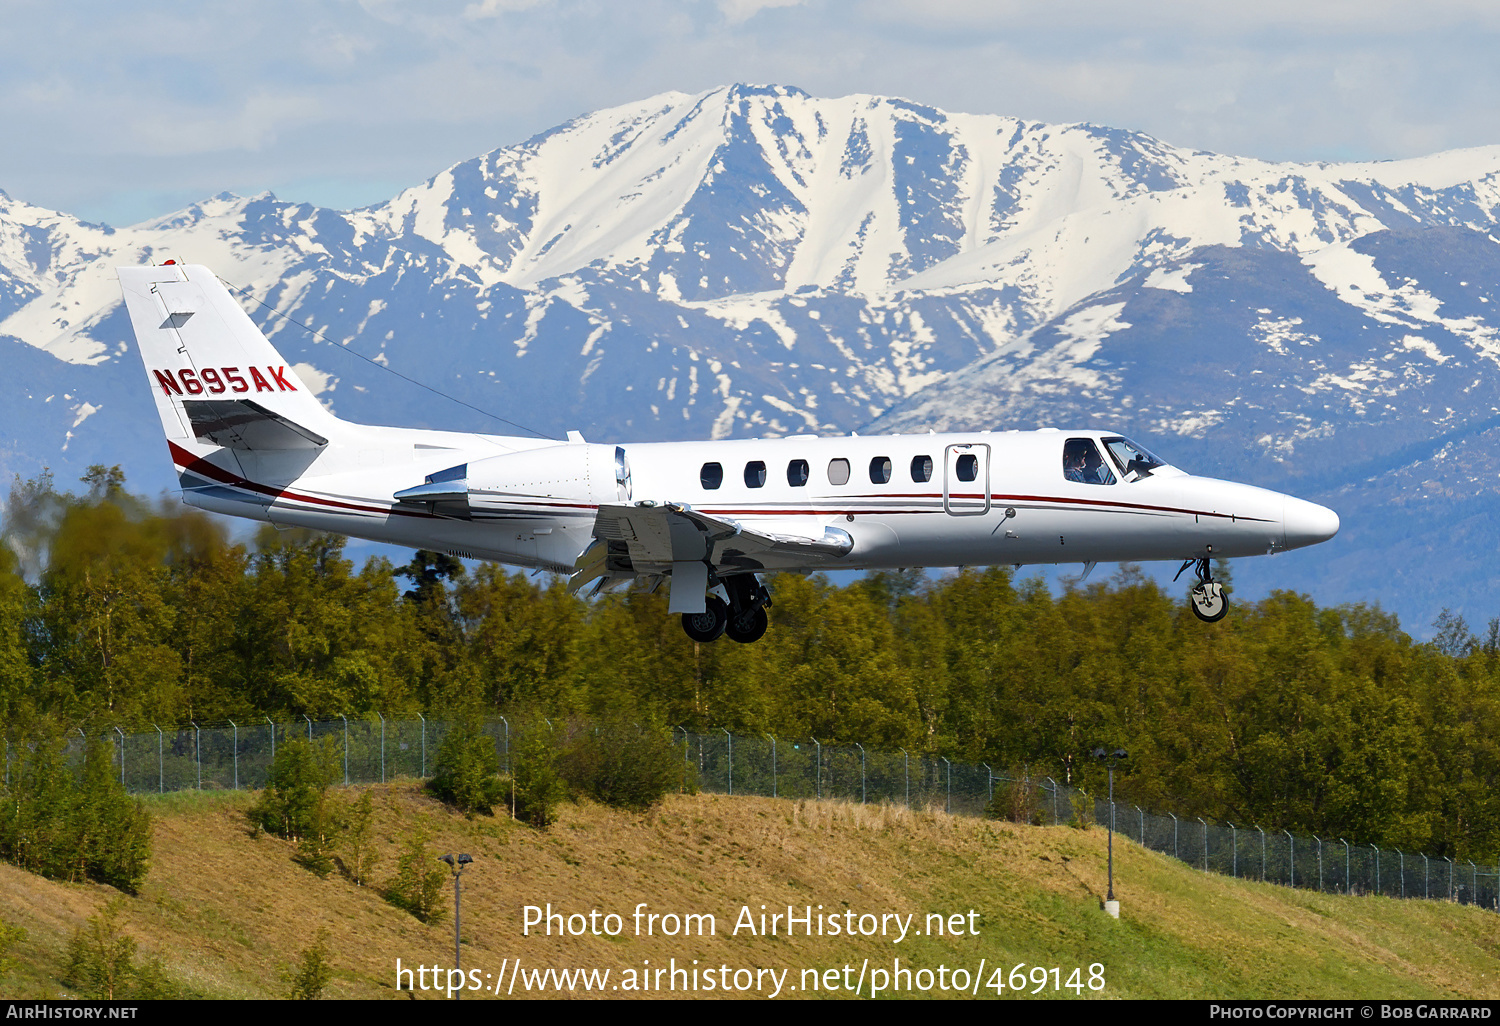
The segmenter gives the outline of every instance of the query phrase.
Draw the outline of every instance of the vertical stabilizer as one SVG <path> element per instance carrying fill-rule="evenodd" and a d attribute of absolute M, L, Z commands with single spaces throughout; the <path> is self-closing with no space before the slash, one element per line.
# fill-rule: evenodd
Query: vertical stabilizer
<path fill-rule="evenodd" d="M 203 266 L 167 265 L 116 269 L 166 438 L 179 445 L 244 448 L 275 448 L 267 439 L 288 438 L 287 448 L 303 447 L 312 439 L 323 443 L 337 431 L 338 420 L 329 414 L 214 275 Z M 264 422 L 289 426 L 285 431 L 263 430 L 234 434 L 232 424 Z M 235 445 L 240 434 L 249 435 L 253 441 Z"/>
<path fill-rule="evenodd" d="M 330 414 L 244 312 L 222 283 L 204 266 L 167 265 L 117 268 L 121 287 L 173 463 L 178 470 L 184 501 L 221 512 L 266 519 L 283 490 L 330 454 L 335 441 L 348 441 L 357 429 Z"/>

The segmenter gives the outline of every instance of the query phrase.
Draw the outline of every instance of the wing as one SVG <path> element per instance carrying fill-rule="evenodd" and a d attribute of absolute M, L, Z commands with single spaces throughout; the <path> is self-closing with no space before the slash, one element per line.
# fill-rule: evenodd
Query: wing
<path fill-rule="evenodd" d="M 575 590 L 592 580 L 609 576 L 660 575 L 671 573 L 675 564 L 703 564 L 719 574 L 785 569 L 802 569 L 831 562 L 851 552 L 854 543 L 850 535 L 839 528 L 818 526 L 816 534 L 799 531 L 791 526 L 773 531 L 758 525 L 752 529 L 736 520 L 701 513 L 684 504 L 643 502 L 632 505 L 600 505 L 593 528 L 594 542 L 578 557 L 570 587 Z"/>

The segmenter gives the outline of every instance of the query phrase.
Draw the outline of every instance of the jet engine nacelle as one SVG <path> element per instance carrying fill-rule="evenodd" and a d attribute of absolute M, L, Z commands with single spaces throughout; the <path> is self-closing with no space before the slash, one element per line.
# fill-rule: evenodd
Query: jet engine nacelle
<path fill-rule="evenodd" d="M 466 482 L 470 504 L 479 505 L 492 498 L 499 500 L 536 499 L 597 505 L 628 502 L 632 493 L 629 465 L 624 448 L 600 444 L 571 443 L 533 449 L 474 461 L 468 464 Z"/>

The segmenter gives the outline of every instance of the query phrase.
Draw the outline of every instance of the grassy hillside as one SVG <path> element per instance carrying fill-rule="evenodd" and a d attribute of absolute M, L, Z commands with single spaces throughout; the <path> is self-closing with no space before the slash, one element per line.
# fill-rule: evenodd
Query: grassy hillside
<path fill-rule="evenodd" d="M 887 808 L 710 795 L 671 798 L 659 811 L 640 817 L 589 805 L 565 806 L 559 823 L 543 834 L 500 817 L 464 820 L 405 783 L 375 788 L 382 856 L 374 876 L 382 881 L 394 873 L 397 842 L 413 827 L 426 826 L 438 850 L 473 853 L 463 899 L 464 966 L 495 974 L 519 956 L 524 968 L 609 968 L 614 986 L 625 971 L 679 965 L 788 968 L 783 995 L 803 995 L 801 970 L 852 967 L 851 988 L 862 966 L 936 968 L 993 966 L 1061 966 L 1063 984 L 1074 966 L 1103 963 L 1107 997 L 1500 997 L 1500 914 L 1444 903 L 1326 896 L 1209 876 L 1116 837 L 1116 888 L 1124 913 L 1114 922 L 1099 910 L 1105 886 L 1105 832 L 1023 827 Z M 328 928 L 336 974 L 326 997 L 395 997 L 394 962 L 451 965 L 453 921 L 428 926 L 336 875 L 324 881 L 293 863 L 290 843 L 250 834 L 244 814 L 250 795 L 190 792 L 149 801 L 157 820 L 154 864 L 140 897 L 128 899 L 123 921 L 145 954 L 160 956 L 174 979 L 193 992 L 212 997 L 276 997 L 286 989 L 277 972 Z M 18 967 L 0 981 L 4 997 L 66 995 L 58 976 L 71 932 L 116 893 L 106 887 L 52 883 L 0 865 L 0 920 L 27 928 Z M 922 930 L 927 912 L 977 912 L 978 936 L 958 936 L 859 937 L 729 935 L 743 904 L 758 915 L 763 903 L 769 912 L 822 904 L 824 913 L 915 913 L 912 928 Z M 522 937 L 522 906 L 549 902 L 564 913 L 619 912 L 625 929 L 621 936 Z M 714 913 L 717 937 L 634 937 L 631 914 L 639 901 L 657 913 Z"/>

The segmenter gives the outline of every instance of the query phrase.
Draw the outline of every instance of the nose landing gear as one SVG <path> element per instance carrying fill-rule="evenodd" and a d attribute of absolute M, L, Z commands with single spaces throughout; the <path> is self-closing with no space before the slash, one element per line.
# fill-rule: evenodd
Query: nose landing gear
<path fill-rule="evenodd" d="M 1220 584 L 1212 579 L 1209 559 L 1205 557 L 1200 559 L 1187 559 L 1174 577 L 1174 581 L 1190 566 L 1195 566 L 1195 571 L 1198 581 L 1190 590 L 1190 603 L 1193 613 L 1203 622 L 1212 623 L 1220 620 L 1228 613 L 1229 601 Z"/>

